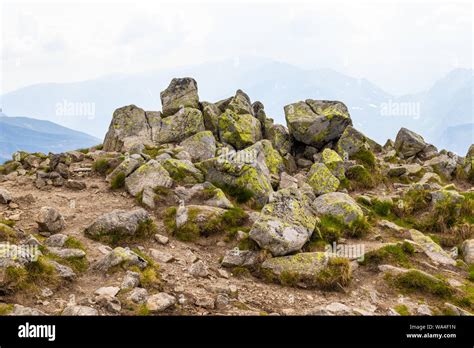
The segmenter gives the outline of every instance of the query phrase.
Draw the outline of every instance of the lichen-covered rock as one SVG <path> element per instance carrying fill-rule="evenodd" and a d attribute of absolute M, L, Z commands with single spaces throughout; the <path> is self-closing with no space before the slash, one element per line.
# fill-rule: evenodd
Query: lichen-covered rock
<path fill-rule="evenodd" d="M 427 145 L 422 136 L 411 131 L 405 128 L 401 128 L 396 137 L 395 144 L 395 148 L 402 156 L 406 158 L 414 156 L 421 152 Z"/>
<path fill-rule="evenodd" d="M 150 160 L 150 161 L 144 164 L 137 169 L 130 175 L 126 178 L 125 183 L 125 188 L 133 197 L 140 193 L 146 188 L 154 189 L 157 187 L 162 187 L 169 188 L 173 186 L 173 181 L 164 167 L 158 162 L 154 160 Z"/>
<path fill-rule="evenodd" d="M 461 205 L 465 199 L 465 197 L 457 192 L 457 191 L 452 190 L 443 189 L 432 192 L 431 193 L 431 203 L 435 206 L 438 204 L 448 204 L 455 207 L 461 208 Z"/>
<path fill-rule="evenodd" d="M 224 267 L 251 267 L 257 264 L 258 260 L 258 252 L 253 251 L 249 250 L 240 250 L 236 248 L 226 252 L 222 260 L 221 265 Z"/>
<path fill-rule="evenodd" d="M 285 106 L 285 115 L 290 134 L 297 140 L 306 144 L 319 148 L 332 141 L 338 140 L 347 126 L 352 124 L 347 108 L 343 103 L 335 101 L 320 101 L 308 99 L 309 100 L 299 102 Z"/>
<path fill-rule="evenodd" d="M 319 196 L 314 200 L 312 205 L 319 216 L 331 216 L 341 223 L 348 227 L 350 227 L 364 219 L 364 215 L 362 210 L 352 197 L 344 193 L 338 192 L 332 192 Z"/>
<path fill-rule="evenodd" d="M 128 248 L 116 247 L 101 259 L 94 264 L 93 267 L 96 270 L 104 272 L 108 271 L 112 268 L 117 266 L 121 266 L 125 268 L 136 266 L 140 269 L 147 268 L 148 262 L 137 254 Z"/>
<path fill-rule="evenodd" d="M 340 182 L 331 172 L 325 164 L 321 163 L 314 163 L 311 168 L 307 175 L 307 182 L 313 189 L 315 194 L 318 195 L 336 191 L 338 189 Z"/>
<path fill-rule="evenodd" d="M 211 206 L 225 209 L 229 209 L 233 207 L 233 205 L 226 196 L 224 192 L 220 189 L 216 187 L 212 184 L 208 182 L 203 182 L 205 183 L 195 185 L 190 188 L 186 188 L 181 186 L 175 189 L 175 194 L 182 200 L 188 204 L 196 203 L 197 204 L 202 204 L 207 206 Z"/>
<path fill-rule="evenodd" d="M 222 142 L 229 144 L 239 150 L 244 148 L 253 144 L 262 138 L 260 121 L 250 114 L 239 114 L 229 109 L 220 115 L 218 121 L 219 137 Z"/>
<path fill-rule="evenodd" d="M 42 207 L 39 212 L 36 220 L 40 232 L 57 233 L 64 229 L 66 225 L 63 217 L 55 208 L 49 207 Z"/>
<path fill-rule="evenodd" d="M 204 181 L 204 177 L 201 171 L 194 166 L 192 162 L 186 160 L 168 159 L 163 162 L 163 166 L 169 174 L 172 179 L 179 183 L 184 184 L 192 184 L 199 183 Z"/>
<path fill-rule="evenodd" d="M 312 252 L 310 253 L 301 253 L 289 256 L 271 258 L 263 262 L 261 267 L 264 275 L 274 281 L 287 285 L 307 287 L 334 288 L 347 285 L 350 281 L 351 273 L 350 265 L 347 259 L 331 258 L 330 255 L 324 252 Z"/>
<path fill-rule="evenodd" d="M 216 141 L 211 131 L 204 131 L 196 134 L 186 139 L 180 144 L 186 152 L 190 154 L 192 162 L 197 162 L 205 160 L 211 158 L 215 157 L 216 149 Z"/>
<path fill-rule="evenodd" d="M 220 225 L 221 218 L 226 211 L 222 208 L 200 205 L 186 205 L 182 204 L 176 209 L 175 222 L 175 230 L 173 232 L 179 239 L 187 241 L 195 240 L 201 236 L 205 236 L 222 231 Z"/>
<path fill-rule="evenodd" d="M 434 172 L 446 179 L 450 180 L 454 171 L 455 171 L 457 165 L 456 158 L 452 158 L 445 154 L 440 155 L 435 157 L 425 162 L 424 167 L 431 167 Z"/>
<path fill-rule="evenodd" d="M 468 177 L 468 180 L 472 183 L 474 183 L 474 144 L 472 144 L 469 148 L 464 160 L 463 168 Z"/>
<path fill-rule="evenodd" d="M 0 189 L 0 203 L 3 204 L 7 204 L 11 202 L 12 201 L 12 197 L 9 191 L 5 189 L 1 188 Z"/>
<path fill-rule="evenodd" d="M 198 89 L 196 81 L 192 78 L 174 78 L 166 89 L 160 93 L 160 96 L 162 104 L 162 112 L 164 117 L 166 117 L 174 114 L 181 109 L 186 107 L 198 109 L 199 105 Z"/>
<path fill-rule="evenodd" d="M 161 119 L 158 125 L 153 129 L 153 141 L 158 144 L 173 143 L 180 142 L 189 137 L 205 130 L 204 125 L 203 116 L 200 110 L 186 107 L 186 108 L 181 109 L 172 115 Z"/>
<path fill-rule="evenodd" d="M 468 239 L 470 240 L 465 240 L 462 245 L 462 251 L 464 259 L 464 261 L 468 264 L 474 264 L 474 239 Z"/>
<path fill-rule="evenodd" d="M 236 95 L 232 98 L 227 106 L 227 109 L 232 111 L 237 114 L 249 114 L 253 116 L 254 116 L 253 112 L 253 108 L 250 99 L 246 93 L 241 90 L 237 90 Z"/>
<path fill-rule="evenodd" d="M 409 232 L 411 239 L 421 247 L 424 252 L 430 259 L 436 263 L 444 265 L 454 265 L 456 264 L 455 260 L 436 243 L 428 236 L 419 231 L 410 228 Z"/>
<path fill-rule="evenodd" d="M 138 157 L 128 157 L 123 160 L 112 172 L 107 175 L 106 180 L 108 182 L 110 182 L 114 180 L 118 175 L 122 175 L 125 177 L 129 176 L 132 173 L 145 162 L 141 156 L 136 156 Z"/>
<path fill-rule="evenodd" d="M 324 163 L 334 176 L 340 180 L 344 178 L 345 178 L 345 172 L 343 159 L 338 155 L 338 153 L 333 150 L 327 148 L 326 147 L 321 154 L 321 158 L 320 159 L 322 163 Z"/>
<path fill-rule="evenodd" d="M 265 137 L 270 140 L 272 144 L 274 149 L 278 150 L 283 157 L 291 152 L 292 144 L 292 140 L 289 132 L 287 128 L 283 125 L 275 124 L 270 127 L 266 128 Z"/>
<path fill-rule="evenodd" d="M 339 154 L 342 156 L 346 154 L 350 157 L 362 151 L 367 150 L 377 153 L 382 151 L 382 147 L 377 143 L 373 140 L 369 138 L 359 131 L 350 125 L 346 127 L 339 140 L 336 147 Z"/>
<path fill-rule="evenodd" d="M 301 248 L 311 236 L 315 227 L 316 219 L 308 197 L 300 192 L 298 189 L 290 188 L 280 190 L 272 194 L 268 203 L 263 208 L 259 218 L 254 224 L 248 236 L 257 243 L 261 248 L 269 250 L 275 256 L 284 255 L 294 251 L 300 250 Z"/>
<path fill-rule="evenodd" d="M 68 305 L 63 311 L 61 314 L 63 316 L 96 316 L 100 313 L 94 308 L 88 306 L 78 305 Z"/>
<path fill-rule="evenodd" d="M 257 204 L 262 206 L 266 203 L 271 192 L 273 192 L 271 179 L 268 174 L 269 170 L 265 171 L 261 168 L 267 164 L 255 162 L 255 153 L 242 150 L 237 152 L 230 152 L 222 154 L 218 157 L 201 162 L 198 166 L 205 174 L 205 180 L 220 186 L 224 186 L 244 192 L 254 198 Z"/>
<path fill-rule="evenodd" d="M 112 236 L 116 238 L 135 236 L 144 232 L 145 227 L 152 223 L 151 217 L 147 211 L 141 208 L 139 208 L 131 211 L 121 210 L 114 210 L 101 216 L 95 220 L 92 224 L 85 228 L 84 232 L 88 237 L 95 238 L 99 238 L 105 236 Z"/>
<path fill-rule="evenodd" d="M 201 108 L 203 116 L 204 121 L 205 129 L 211 131 L 216 138 L 219 134 L 218 129 L 218 119 L 220 115 L 222 112 L 216 104 L 207 102 L 201 102 Z"/>
<path fill-rule="evenodd" d="M 152 145 L 151 129 L 144 110 L 134 105 L 129 105 L 115 110 L 109 129 L 105 137 L 103 145 L 103 150 L 109 152 L 117 151 L 118 152 L 127 151 L 137 144 L 143 144 Z"/>
<path fill-rule="evenodd" d="M 285 166 L 284 161 L 279 152 L 273 148 L 272 143 L 268 140 L 262 140 L 249 147 L 243 150 L 249 154 L 248 158 L 254 158 L 254 163 L 256 167 L 266 173 L 279 177 L 281 173 L 285 170 Z"/>

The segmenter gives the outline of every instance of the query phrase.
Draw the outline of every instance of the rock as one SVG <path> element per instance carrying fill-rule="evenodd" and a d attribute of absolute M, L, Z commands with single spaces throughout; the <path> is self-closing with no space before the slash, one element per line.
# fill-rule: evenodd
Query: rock
<path fill-rule="evenodd" d="M 399 154 L 403 155 L 404 158 L 407 158 L 418 155 L 427 145 L 422 136 L 419 135 L 405 128 L 401 128 L 396 137 L 395 144 L 395 148 Z"/>
<path fill-rule="evenodd" d="M 216 104 L 211 103 L 203 101 L 201 104 L 202 112 L 204 120 L 204 124 L 206 129 L 211 131 L 215 137 L 218 137 L 218 119 L 220 115 L 222 112 L 218 107 Z"/>
<path fill-rule="evenodd" d="M 87 188 L 87 187 L 86 183 L 81 181 L 69 179 L 69 180 L 66 181 L 65 186 L 70 189 L 75 190 L 83 190 Z"/>
<path fill-rule="evenodd" d="M 137 287 L 140 283 L 140 273 L 132 271 L 127 271 L 123 280 L 122 281 L 120 288 L 123 289 L 129 289 Z"/>
<path fill-rule="evenodd" d="M 386 220 L 378 220 L 377 222 L 377 226 L 382 227 L 380 228 L 386 229 L 392 232 L 399 233 L 401 233 L 405 231 L 406 229 L 390 221 Z"/>
<path fill-rule="evenodd" d="M 86 253 L 82 250 L 81 249 L 67 248 L 49 247 L 48 250 L 50 253 L 61 258 L 67 258 L 65 259 L 72 258 L 80 258 L 85 257 Z"/>
<path fill-rule="evenodd" d="M 314 163 L 308 173 L 307 178 L 307 182 L 313 189 L 315 194 L 318 195 L 324 194 L 335 191 L 338 189 L 340 182 L 330 171 L 325 164 L 321 163 Z"/>
<path fill-rule="evenodd" d="M 12 197 L 9 191 L 5 189 L 1 188 L 0 189 L 0 203 L 3 204 L 8 204 L 12 201 Z"/>
<path fill-rule="evenodd" d="M 161 263 L 167 263 L 173 260 L 175 258 L 169 253 L 160 251 L 156 249 L 150 249 L 150 254 L 152 257 L 152 258 Z"/>
<path fill-rule="evenodd" d="M 393 177 L 399 177 L 407 173 L 407 168 L 403 166 L 395 166 L 397 167 L 392 167 L 387 171 L 388 176 Z"/>
<path fill-rule="evenodd" d="M 152 223 L 151 217 L 147 211 L 141 208 L 130 211 L 120 210 L 114 210 L 99 217 L 90 225 L 84 230 L 85 235 L 92 238 L 98 238 L 106 236 L 111 236 L 112 238 L 129 237 L 144 232 L 144 228 L 148 226 Z"/>
<path fill-rule="evenodd" d="M 229 200 L 226 196 L 222 190 L 216 187 L 208 182 L 203 183 L 195 185 L 190 188 L 183 188 L 179 190 L 177 188 L 175 191 L 183 200 L 189 203 L 193 202 L 209 206 L 227 209 L 233 208 L 234 206 Z"/>
<path fill-rule="evenodd" d="M 446 252 L 436 243 L 428 236 L 425 235 L 421 232 L 410 228 L 409 233 L 412 240 L 419 245 L 426 255 L 433 261 L 438 264 L 447 265 L 455 265 L 456 261 L 452 259 L 448 253 Z"/>
<path fill-rule="evenodd" d="M 321 154 L 321 162 L 325 164 L 326 166 L 334 176 L 340 180 L 345 178 L 344 162 L 343 161 L 341 157 L 334 151 L 330 149 L 326 148 Z"/>
<path fill-rule="evenodd" d="M 337 315 L 342 316 L 353 315 L 354 313 L 352 309 L 346 305 L 338 302 L 332 302 L 324 307 L 311 310 L 311 315 Z"/>
<path fill-rule="evenodd" d="M 160 95 L 162 106 L 162 112 L 164 117 L 172 115 L 179 111 L 181 109 L 186 107 L 198 109 L 199 107 L 199 100 L 197 82 L 192 78 L 187 77 L 185 78 L 174 78 L 166 89 L 160 93 Z"/>
<path fill-rule="evenodd" d="M 352 124 L 347 108 L 343 103 L 335 101 L 318 101 L 309 99 L 304 102 L 299 102 L 285 106 L 284 111 L 290 134 L 297 140 L 305 144 L 319 148 L 332 141 L 338 140 L 347 126 Z"/>
<path fill-rule="evenodd" d="M 195 277 L 207 277 L 209 274 L 208 268 L 207 267 L 202 260 L 198 260 L 189 267 L 189 273 Z"/>
<path fill-rule="evenodd" d="M 281 155 L 284 156 L 290 153 L 292 148 L 293 143 L 289 132 L 287 128 L 282 125 L 276 124 L 268 128 L 265 134 L 266 138 L 270 140 L 272 144 L 274 149 L 278 150 Z"/>
<path fill-rule="evenodd" d="M 200 296 L 196 298 L 195 303 L 196 306 L 208 309 L 214 309 L 215 307 L 215 299 L 210 296 Z"/>
<path fill-rule="evenodd" d="M 119 299 L 118 298 L 106 295 L 97 295 L 95 299 L 96 303 L 103 308 L 109 312 L 114 313 L 120 313 L 121 309 L 121 303 Z"/>
<path fill-rule="evenodd" d="M 50 247 L 63 247 L 65 243 L 68 238 L 68 236 L 60 233 L 48 237 L 44 242 L 44 245 Z"/>
<path fill-rule="evenodd" d="M 173 181 L 167 172 L 161 164 L 154 160 L 150 160 L 150 161 L 141 166 L 125 179 L 125 188 L 131 195 L 135 197 L 147 187 L 154 189 L 157 187 L 162 187 L 169 188 L 173 186 Z"/>
<path fill-rule="evenodd" d="M 312 205 L 316 212 L 321 216 L 326 216 L 328 215 L 336 219 L 341 223 L 349 227 L 350 227 L 355 223 L 362 221 L 364 217 L 363 211 L 349 195 L 339 192 L 333 192 L 322 195 L 315 199 Z"/>
<path fill-rule="evenodd" d="M 111 182 L 119 175 L 123 175 L 125 177 L 124 178 L 128 176 L 132 173 L 143 164 L 144 160 L 140 157 L 139 159 L 130 157 L 126 157 L 110 174 L 107 175 L 106 180 L 106 181 L 110 183 Z"/>
<path fill-rule="evenodd" d="M 117 266 L 121 266 L 126 268 L 136 266 L 141 269 L 144 269 L 149 263 L 137 254 L 128 248 L 117 247 L 110 252 L 105 256 L 94 264 L 93 268 L 98 271 L 107 272 L 111 268 Z"/>
<path fill-rule="evenodd" d="M 327 253 L 323 252 L 312 252 L 310 253 L 301 253 L 294 255 L 267 259 L 261 266 L 262 270 L 267 277 L 274 281 L 280 282 L 285 285 L 302 286 L 307 287 L 336 288 L 338 285 L 343 286 L 349 284 L 351 272 L 349 262 L 344 259 L 337 259 L 329 257 Z M 330 279 L 323 276 L 329 272 L 333 275 Z"/>
<path fill-rule="evenodd" d="M 143 304 L 147 302 L 148 294 L 147 290 L 143 288 L 134 288 L 130 293 L 130 294 L 127 299 L 137 304 Z"/>
<path fill-rule="evenodd" d="M 377 143 L 360 132 L 350 125 L 348 125 L 344 130 L 336 146 L 337 151 L 343 158 L 345 153 L 349 158 L 363 151 L 371 151 L 377 153 L 382 151 L 382 147 Z"/>
<path fill-rule="evenodd" d="M 115 297 L 120 290 L 120 288 L 118 287 L 109 286 L 107 287 L 102 287 L 97 289 L 94 293 L 95 295 L 104 296 L 102 295 L 113 297 Z"/>
<path fill-rule="evenodd" d="M 192 162 L 186 160 L 168 159 L 163 162 L 163 166 L 169 174 L 172 179 L 182 184 L 194 184 L 199 183 L 204 181 L 204 177 L 200 170 L 195 167 Z"/>
<path fill-rule="evenodd" d="M 442 180 L 438 174 L 429 172 L 427 174 L 426 172 L 418 182 L 420 184 L 424 186 L 424 185 L 432 183 L 439 184 L 443 183 L 442 182 Z"/>
<path fill-rule="evenodd" d="M 258 141 L 262 138 L 261 129 L 261 125 L 258 119 L 257 119 L 250 114 L 239 114 L 229 109 L 220 115 L 218 121 L 219 137 L 221 141 L 234 147 L 239 150 L 251 145 Z"/>
<path fill-rule="evenodd" d="M 292 176 L 291 176 L 285 172 L 282 172 L 280 178 L 280 180 L 279 189 L 292 188 L 298 188 L 298 183 L 297 179 Z"/>
<path fill-rule="evenodd" d="M 461 308 L 450 303 L 445 302 L 447 303 L 443 304 L 449 309 L 450 309 L 453 314 L 459 316 L 472 316 L 473 314 Z"/>
<path fill-rule="evenodd" d="M 144 110 L 134 105 L 131 105 L 116 109 L 112 116 L 112 120 L 104 140 L 103 146 L 103 150 L 107 152 L 124 152 L 129 150 L 135 145 L 140 144 L 153 145 L 152 140 L 150 123 Z"/>
<path fill-rule="evenodd" d="M 12 311 L 8 314 L 11 316 L 47 316 L 48 314 L 44 312 L 34 308 L 30 307 L 26 307 L 18 304 L 14 304 Z"/>
<path fill-rule="evenodd" d="M 226 108 L 227 109 L 232 111 L 237 114 L 249 114 L 253 116 L 254 116 L 254 111 L 250 99 L 246 93 L 239 89 L 238 91 L 237 89 L 235 96 L 231 98 L 231 99 Z"/>
<path fill-rule="evenodd" d="M 182 141 L 197 133 L 205 131 L 204 125 L 203 116 L 200 110 L 192 108 L 184 108 L 177 111 L 174 115 L 162 118 L 158 124 L 153 130 L 153 142 L 158 144 L 177 143 Z"/>
<path fill-rule="evenodd" d="M 59 277 L 66 280 L 71 281 L 75 279 L 76 278 L 76 274 L 74 272 L 69 266 L 63 265 L 55 261 L 51 260 L 47 261 L 54 267 Z"/>
<path fill-rule="evenodd" d="M 64 316 L 97 316 L 99 312 L 95 309 L 91 307 L 79 305 L 68 305 L 63 311 L 61 315 Z"/>
<path fill-rule="evenodd" d="M 442 189 L 440 190 L 434 191 L 430 193 L 431 197 L 431 204 L 434 206 L 442 204 L 449 205 L 453 207 L 459 217 L 462 203 L 465 199 L 465 197 L 456 191 L 447 189 Z"/>
<path fill-rule="evenodd" d="M 451 158 L 446 155 L 441 154 L 441 155 L 435 157 L 425 162 L 424 165 L 426 167 L 431 167 L 434 172 L 439 175 L 449 180 L 451 179 L 452 175 L 456 168 L 457 163 L 455 158 Z"/>
<path fill-rule="evenodd" d="M 257 243 L 261 248 L 269 250 L 275 256 L 284 255 L 300 249 L 310 237 L 315 227 L 316 219 L 310 205 L 309 199 L 297 189 L 288 188 L 280 190 L 271 195 L 269 203 L 262 209 L 260 217 L 254 224 L 248 236 Z"/>
<path fill-rule="evenodd" d="M 216 141 L 211 131 L 204 131 L 196 134 L 188 138 L 181 142 L 180 146 L 182 146 L 185 151 L 189 153 L 193 162 L 197 162 L 205 160 L 211 158 L 215 157 L 216 149 Z"/>
<path fill-rule="evenodd" d="M 169 242 L 169 238 L 160 234 L 155 234 L 154 236 L 156 241 L 160 244 L 165 245 Z"/>
<path fill-rule="evenodd" d="M 248 250 L 240 250 L 237 248 L 227 251 L 222 259 L 221 264 L 224 267 L 251 267 L 257 264 L 258 260 L 258 253 L 254 251 Z"/>
<path fill-rule="evenodd" d="M 464 260 L 467 264 L 474 264 L 474 239 L 468 239 L 470 240 L 465 240 L 462 245 L 462 249 Z"/>
<path fill-rule="evenodd" d="M 62 215 L 54 208 L 45 206 L 41 208 L 38 215 L 36 219 L 40 232 L 44 232 L 57 233 L 64 229 L 66 225 L 65 226 L 65 221 Z"/>
<path fill-rule="evenodd" d="M 152 312 L 161 312 L 175 305 L 176 301 L 175 297 L 163 292 L 161 292 L 156 294 L 149 296 L 146 302 L 146 305 L 148 309 Z"/>

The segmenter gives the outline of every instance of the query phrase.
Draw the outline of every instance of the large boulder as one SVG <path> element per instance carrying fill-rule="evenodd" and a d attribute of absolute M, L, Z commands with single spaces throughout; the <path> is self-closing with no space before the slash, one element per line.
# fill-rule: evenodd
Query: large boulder
<path fill-rule="evenodd" d="M 218 125 L 220 140 L 225 143 L 231 145 L 237 149 L 242 149 L 253 144 L 262 138 L 260 121 L 250 114 L 239 114 L 229 109 L 228 109 L 219 116 Z"/>
<path fill-rule="evenodd" d="M 93 265 L 93 269 L 103 272 L 106 272 L 113 268 L 117 266 L 121 266 L 125 268 L 137 266 L 140 270 L 141 269 L 147 268 L 148 262 L 140 256 L 128 248 L 117 247 L 109 252 L 109 253 L 99 260 Z"/>
<path fill-rule="evenodd" d="M 285 106 L 285 116 L 288 126 L 290 134 L 297 140 L 306 144 L 319 148 L 332 141 L 338 140 L 347 126 L 352 124 L 349 113 L 346 106 L 342 103 L 337 101 L 325 101 L 308 99 L 304 102 L 302 101 Z"/>
<path fill-rule="evenodd" d="M 246 93 L 241 90 L 237 90 L 236 95 L 232 98 L 227 106 L 227 108 L 237 114 L 249 114 L 253 116 L 254 116 L 254 113 L 252 105 L 250 99 Z"/>
<path fill-rule="evenodd" d="M 277 191 L 271 195 L 269 203 L 263 207 L 260 217 L 253 225 L 249 235 L 261 248 L 269 250 L 275 256 L 285 255 L 298 250 L 308 241 L 312 234 L 316 223 L 316 218 L 312 209 L 309 198 L 294 187 Z"/>
<path fill-rule="evenodd" d="M 160 119 L 160 121 L 153 130 L 153 141 L 158 144 L 173 143 L 180 142 L 189 137 L 195 134 L 205 130 L 204 125 L 203 116 L 200 110 L 186 107 L 178 110 L 175 114 Z"/>
<path fill-rule="evenodd" d="M 313 188 L 315 195 L 320 195 L 335 191 L 338 189 L 340 182 L 338 178 L 334 176 L 328 168 L 324 163 L 314 163 L 311 167 L 307 175 L 307 183 Z"/>
<path fill-rule="evenodd" d="M 41 208 L 37 216 L 36 221 L 38 225 L 39 231 L 42 232 L 57 233 L 61 231 L 65 228 L 65 221 L 61 213 L 54 208 L 45 206 Z"/>
<path fill-rule="evenodd" d="M 201 108 L 203 116 L 205 128 L 213 133 L 214 136 L 218 137 L 219 134 L 218 129 L 218 119 L 220 115 L 222 112 L 216 104 L 203 101 L 205 102 L 201 102 Z"/>
<path fill-rule="evenodd" d="M 174 78 L 166 89 L 160 93 L 160 96 L 162 104 L 162 112 L 164 117 L 166 117 L 174 114 L 181 109 L 186 107 L 198 109 L 199 105 L 198 89 L 196 81 L 192 78 Z"/>
<path fill-rule="evenodd" d="M 331 172 L 335 177 L 341 180 L 346 177 L 345 176 L 344 160 L 338 155 L 338 153 L 333 150 L 326 148 L 320 155 L 320 161 L 326 165 L 326 166 Z M 316 155 L 315 158 L 316 160 Z"/>
<path fill-rule="evenodd" d="M 140 193 L 146 188 L 150 188 L 153 189 L 157 187 L 162 187 L 169 188 L 173 186 L 173 181 L 166 170 L 160 163 L 154 160 L 150 160 L 150 161 L 144 164 L 137 169 L 130 175 L 126 178 L 125 183 L 125 188 L 131 195 L 135 196 Z"/>
<path fill-rule="evenodd" d="M 103 151 L 114 152 L 121 152 L 130 150 L 134 145 L 141 144 L 152 145 L 151 128 L 146 114 L 144 110 L 134 105 L 129 105 L 116 109 L 112 116 L 112 120 L 104 140 L 103 147 Z"/>
<path fill-rule="evenodd" d="M 363 212 L 359 205 L 355 201 L 354 199 L 347 194 L 339 192 L 332 192 L 319 196 L 314 200 L 312 205 L 319 216 L 329 216 L 336 219 L 340 223 L 348 227 L 352 227 L 355 224 L 363 220 L 364 216 Z"/>
<path fill-rule="evenodd" d="M 262 169 L 266 165 L 264 161 L 258 162 L 255 157 L 256 153 L 253 151 L 248 152 L 247 149 L 236 152 L 229 152 L 222 154 L 218 157 L 207 160 L 199 163 L 198 167 L 205 173 L 205 179 L 210 182 L 220 187 L 226 187 L 235 191 L 251 195 L 255 200 L 258 205 L 262 206 L 266 203 L 271 192 L 273 192 L 271 178 L 269 174 L 270 172 L 268 168 Z"/>
<path fill-rule="evenodd" d="M 267 259 L 261 266 L 262 272 L 267 278 L 285 285 L 308 287 L 319 287 L 324 289 L 331 288 L 333 289 L 338 287 L 347 285 L 350 281 L 351 271 L 350 265 L 347 259 L 331 258 L 330 254 L 323 252 L 313 252 L 309 253 L 301 253 L 294 255 Z"/>
<path fill-rule="evenodd" d="M 122 175 L 124 178 L 128 176 L 144 163 L 143 157 L 139 156 L 135 156 L 137 157 L 128 157 L 123 160 L 112 172 L 107 175 L 106 179 L 107 183 L 112 181 L 120 175 Z"/>
<path fill-rule="evenodd" d="M 89 237 L 96 239 L 103 237 L 108 236 L 118 239 L 122 237 L 129 237 L 136 236 L 144 232 L 151 223 L 152 225 L 152 220 L 150 215 L 146 210 L 139 208 L 131 211 L 121 210 L 114 210 L 101 216 L 95 220 L 92 224 L 85 228 L 84 233 Z"/>
<path fill-rule="evenodd" d="M 405 128 L 401 128 L 396 137 L 395 144 L 395 148 L 399 154 L 406 158 L 414 156 L 420 153 L 428 144 L 424 140 L 422 136 Z"/>
<path fill-rule="evenodd" d="M 436 243 L 432 239 L 421 232 L 414 229 L 410 229 L 409 232 L 411 238 L 415 243 L 419 245 L 426 255 L 434 262 L 438 264 L 447 265 L 455 265 L 456 261 Z"/>
<path fill-rule="evenodd" d="M 166 159 L 162 164 L 173 180 L 179 183 L 186 184 L 191 184 L 200 183 L 204 181 L 204 177 L 201 171 L 194 166 L 193 163 L 187 160 L 170 159 Z"/>
<path fill-rule="evenodd" d="M 197 162 L 205 160 L 211 158 L 215 157 L 216 149 L 216 141 L 212 132 L 210 131 L 204 131 L 196 134 L 186 139 L 180 144 L 186 152 L 190 155 L 193 162 Z"/>
<path fill-rule="evenodd" d="M 454 171 L 455 171 L 457 164 L 456 158 L 447 156 L 446 154 L 441 154 L 425 162 L 424 165 L 425 167 L 429 167 L 437 174 L 446 179 L 450 180 Z"/>
<path fill-rule="evenodd" d="M 249 147 L 244 150 L 253 156 L 249 156 L 255 158 L 255 164 L 258 168 L 266 173 L 279 177 L 281 173 L 285 170 L 285 166 L 284 161 L 277 149 L 276 151 L 269 140 L 262 140 Z"/>
<path fill-rule="evenodd" d="M 180 186 L 175 189 L 175 194 L 182 200 L 187 204 L 192 204 L 194 203 L 199 204 L 226 209 L 233 208 L 233 204 L 228 199 L 223 191 L 212 184 L 208 182 L 197 184 L 191 187 L 184 187 Z"/>
<path fill-rule="evenodd" d="M 382 151 L 382 147 L 377 143 L 350 125 L 346 127 L 339 140 L 336 147 L 338 152 L 341 156 L 348 155 L 346 156 L 351 157 L 362 151 L 366 151 L 369 150 L 376 153 Z"/>

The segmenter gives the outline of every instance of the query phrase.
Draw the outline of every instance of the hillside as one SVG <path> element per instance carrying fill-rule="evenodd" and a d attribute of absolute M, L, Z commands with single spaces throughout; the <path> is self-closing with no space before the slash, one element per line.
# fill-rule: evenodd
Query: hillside
<path fill-rule="evenodd" d="M 405 128 L 397 130 L 395 140 L 381 145 L 358 130 L 346 105 L 341 101 L 308 99 L 292 101 L 284 107 L 286 127 L 268 118 L 265 106 L 240 90 L 220 101 L 201 101 L 196 80 L 176 77 L 160 94 L 162 111 L 146 111 L 133 103 L 115 110 L 102 146 L 48 155 L 17 152 L 0 170 L 0 315 L 362 315 L 366 316 L 409 315 L 472 315 L 474 311 L 474 144 L 463 157 L 435 147 L 418 134 Z"/>

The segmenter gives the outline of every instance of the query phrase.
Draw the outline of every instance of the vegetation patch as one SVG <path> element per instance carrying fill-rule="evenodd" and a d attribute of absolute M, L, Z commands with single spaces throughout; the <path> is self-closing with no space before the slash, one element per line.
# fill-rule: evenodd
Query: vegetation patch
<path fill-rule="evenodd" d="M 340 237 L 344 236 L 349 237 L 353 237 L 357 238 L 362 236 L 369 230 L 370 226 L 365 217 L 363 219 L 354 221 L 349 225 L 341 223 L 338 219 L 330 215 L 322 216 L 316 226 L 315 230 L 313 241 L 322 240 L 328 243 L 336 242 Z"/>
<path fill-rule="evenodd" d="M 220 188 L 223 192 L 232 197 L 236 200 L 237 203 L 241 204 L 249 202 L 254 196 L 254 193 L 250 190 L 246 189 L 246 188 L 234 185 L 226 184 L 220 184 L 216 182 L 213 182 L 214 186 Z"/>
<path fill-rule="evenodd" d="M 381 264 L 390 264 L 400 266 L 407 268 L 411 267 L 410 257 L 414 255 L 415 251 L 413 245 L 408 242 L 403 242 L 392 245 L 388 245 L 378 249 L 369 252 L 365 254 L 363 260 L 359 262 L 362 266 L 367 266 L 370 268 L 375 268 Z"/>
<path fill-rule="evenodd" d="M 401 305 L 396 305 L 394 308 L 395 311 L 402 316 L 410 316 L 411 314 L 407 306 L 405 305 L 399 304 Z"/>
<path fill-rule="evenodd" d="M 439 297 L 444 298 L 448 298 L 452 296 L 454 292 L 453 288 L 445 281 L 441 279 L 437 279 L 433 277 L 427 275 L 417 270 L 410 270 L 408 272 L 393 276 L 393 278 L 389 279 L 395 286 L 401 289 L 405 290 L 409 292 L 418 292 L 424 294 L 430 294 Z"/>
<path fill-rule="evenodd" d="M 124 172 L 120 172 L 115 175 L 114 176 L 111 181 L 111 185 L 110 183 L 112 189 L 119 189 L 124 187 L 125 186 L 125 182 L 126 176 Z"/>
<path fill-rule="evenodd" d="M 0 303 L 0 316 L 4 316 L 9 314 L 13 309 L 14 305 L 12 304 L 8 304 Z"/>

